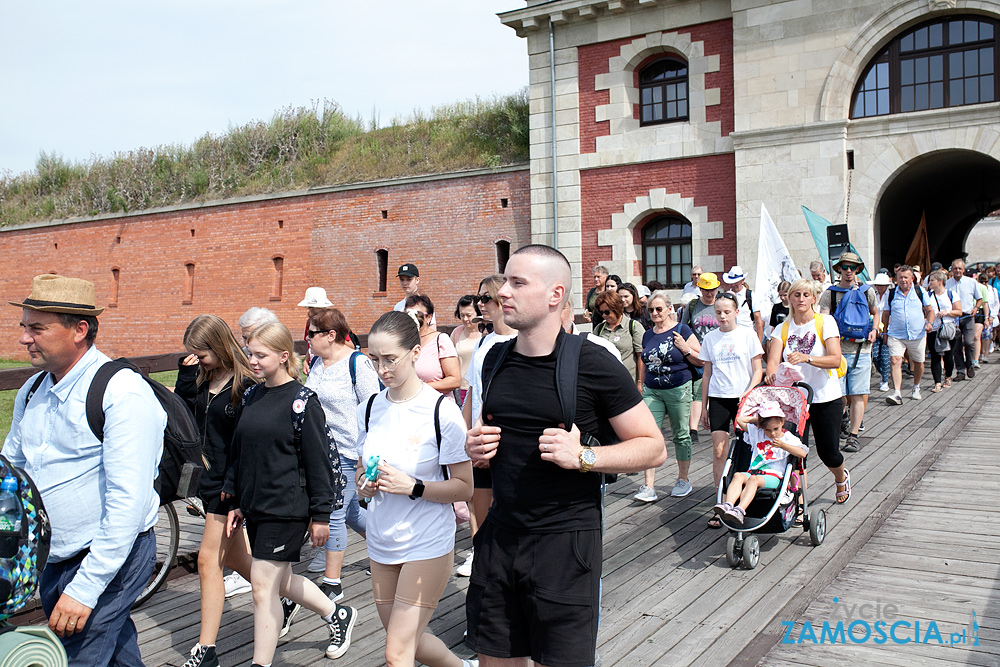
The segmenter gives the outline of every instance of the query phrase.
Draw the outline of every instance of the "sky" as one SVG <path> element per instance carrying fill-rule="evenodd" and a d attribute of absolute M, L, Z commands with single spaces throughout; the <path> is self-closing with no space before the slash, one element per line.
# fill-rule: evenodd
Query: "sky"
<path fill-rule="evenodd" d="M 217 134 L 254 120 L 267 120 L 280 108 L 334 100 L 349 114 L 385 124 L 412 111 L 474 98 L 513 93 L 528 84 L 526 45 L 495 14 L 525 6 L 523 0 L 293 0 L 163 0 L 121 1 L 38 0 L 0 5 L 0 62 L 5 63 L 0 98 L 0 170 L 15 174 L 32 170 L 41 151 L 75 163 L 141 147 L 192 143 L 207 132 Z"/>

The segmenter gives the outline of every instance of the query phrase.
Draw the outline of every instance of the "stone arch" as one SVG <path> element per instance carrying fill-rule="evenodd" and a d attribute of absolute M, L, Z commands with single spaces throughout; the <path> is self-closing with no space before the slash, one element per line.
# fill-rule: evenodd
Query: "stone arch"
<path fill-rule="evenodd" d="M 940 15 L 962 13 L 981 14 L 998 17 L 996 2 L 992 0 L 904 0 L 878 14 L 861 27 L 856 36 L 845 48 L 828 73 L 820 98 L 819 113 L 821 122 L 848 119 L 852 94 L 865 66 L 876 55 L 900 32 L 913 25 Z"/>
<path fill-rule="evenodd" d="M 629 280 L 642 282 L 640 273 L 642 245 L 637 240 L 636 229 L 655 215 L 675 213 L 685 218 L 692 224 L 692 259 L 707 271 L 723 270 L 724 256 L 708 254 L 708 240 L 723 238 L 723 222 L 710 220 L 707 206 L 696 206 L 693 198 L 684 197 L 678 193 L 669 193 L 663 188 L 650 189 L 648 195 L 637 197 L 634 201 L 624 204 L 621 211 L 611 214 L 611 228 L 598 231 L 598 246 L 612 247 L 612 261 L 605 263 L 611 271 Z"/>

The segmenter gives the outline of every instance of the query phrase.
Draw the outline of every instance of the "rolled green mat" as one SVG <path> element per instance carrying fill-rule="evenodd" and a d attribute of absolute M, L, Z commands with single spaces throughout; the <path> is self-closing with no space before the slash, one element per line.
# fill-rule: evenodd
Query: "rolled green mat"
<path fill-rule="evenodd" d="M 68 661 L 66 653 L 59 638 L 47 626 L 27 626 L 10 629 L 0 634 L 0 667 L 67 667 Z"/>

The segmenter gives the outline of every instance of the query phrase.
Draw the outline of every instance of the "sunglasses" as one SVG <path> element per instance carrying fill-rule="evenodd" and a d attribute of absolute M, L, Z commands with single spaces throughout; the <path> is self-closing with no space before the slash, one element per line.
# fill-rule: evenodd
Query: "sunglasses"
<path fill-rule="evenodd" d="M 491 295 L 487 293 L 488 294 L 484 294 L 476 295 L 476 299 L 480 304 L 484 305 L 489 303 L 495 299 Z"/>
<path fill-rule="evenodd" d="M 492 333 L 494 329 L 494 326 L 492 322 L 482 321 L 484 322 L 480 322 L 478 326 L 480 333 Z"/>
<path fill-rule="evenodd" d="M 610 314 L 611 314 L 612 311 L 608 309 L 603 309 L 605 310 L 599 310 L 599 312 L 602 316 L 606 316 Z"/>
<path fill-rule="evenodd" d="M 666 312 L 666 308 L 662 307 L 652 307 L 648 310 L 652 313 L 657 313 Z"/>
<path fill-rule="evenodd" d="M 723 292 L 716 295 L 716 299 L 720 298 L 732 300 L 733 302 L 738 304 L 737 296 L 727 292 Z"/>
<path fill-rule="evenodd" d="M 330 329 L 325 330 L 311 330 L 307 331 L 307 336 L 310 340 L 317 335 L 323 335 L 329 333 L 334 330 Z"/>
<path fill-rule="evenodd" d="M 841 270 L 844 271 L 848 271 L 855 272 L 860 268 L 856 265 L 848 264 L 841 264 Z"/>

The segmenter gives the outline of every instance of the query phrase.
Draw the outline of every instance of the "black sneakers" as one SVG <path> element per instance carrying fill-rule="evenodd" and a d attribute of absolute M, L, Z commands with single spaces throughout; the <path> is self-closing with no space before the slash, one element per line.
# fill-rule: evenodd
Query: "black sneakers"
<path fill-rule="evenodd" d="M 284 637 L 290 630 L 294 617 L 301 607 L 299 604 L 292 601 L 287 598 L 282 597 L 281 602 L 283 614 L 283 621 L 281 629 L 279 633 L 279 638 Z"/>
<path fill-rule="evenodd" d="M 191 650 L 189 659 L 183 665 L 183 667 L 219 667 L 219 663 L 216 652 L 216 646 L 204 646 L 197 643 Z"/>
<path fill-rule="evenodd" d="M 325 653 L 328 658 L 335 659 L 345 655 L 350 645 L 352 631 L 357 618 L 357 610 L 349 606 L 342 606 L 338 604 L 335 609 L 332 623 L 328 626 L 331 634 L 330 641 Z"/>

